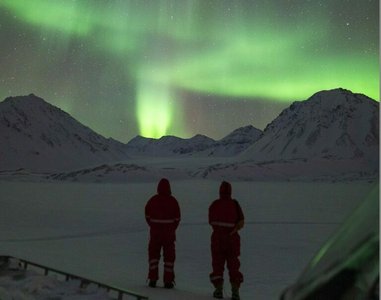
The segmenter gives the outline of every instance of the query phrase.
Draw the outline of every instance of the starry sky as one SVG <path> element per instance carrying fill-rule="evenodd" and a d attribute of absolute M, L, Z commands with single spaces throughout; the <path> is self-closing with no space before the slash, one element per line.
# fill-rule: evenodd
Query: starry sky
<path fill-rule="evenodd" d="M 379 99 L 379 3 L 375 0 L 209 0 L 23 0 L 0 0 L 0 98 L 33 93 L 66 111 L 78 120 L 102 135 L 126 142 L 138 134 L 148 137 L 171 135 L 187 138 L 199 133 L 218 140 L 240 126 L 251 125 L 262 129 L 293 101 L 306 99 L 317 91 L 341 87 Z"/>

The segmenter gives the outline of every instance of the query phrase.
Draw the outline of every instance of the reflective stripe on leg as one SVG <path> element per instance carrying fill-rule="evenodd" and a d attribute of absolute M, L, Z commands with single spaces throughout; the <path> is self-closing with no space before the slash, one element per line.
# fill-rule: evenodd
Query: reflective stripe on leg
<path fill-rule="evenodd" d="M 165 267 L 164 270 L 166 272 L 173 273 L 174 272 L 173 268 L 171 268 Z"/>
<path fill-rule="evenodd" d="M 217 276 L 210 276 L 210 280 L 213 281 L 221 279 L 223 279 L 223 277 L 219 275 L 215 275 Z"/>

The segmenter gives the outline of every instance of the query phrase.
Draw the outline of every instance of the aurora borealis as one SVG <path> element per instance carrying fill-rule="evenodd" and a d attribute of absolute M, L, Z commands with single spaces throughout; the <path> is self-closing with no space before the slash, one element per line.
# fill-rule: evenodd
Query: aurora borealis
<path fill-rule="evenodd" d="M 199 133 L 218 139 L 240 126 L 251 124 L 261 129 L 293 101 L 305 99 L 320 90 L 341 87 L 379 99 L 379 3 L 375 0 L 299 0 L 237 1 L 217 0 L 179 1 L 159 0 L 153 1 L 111 0 L 0 0 L 0 97 L 33 93 L 60 107 L 99 133 L 125 142 L 138 134 L 149 137 L 157 137 L 170 134 L 186 138 Z"/>

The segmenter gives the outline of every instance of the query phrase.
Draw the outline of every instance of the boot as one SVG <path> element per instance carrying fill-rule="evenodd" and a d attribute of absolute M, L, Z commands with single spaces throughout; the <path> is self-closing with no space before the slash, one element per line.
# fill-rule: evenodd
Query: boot
<path fill-rule="evenodd" d="M 221 286 L 216 286 L 214 291 L 213 293 L 213 297 L 219 299 L 223 299 L 223 287 Z"/>
<path fill-rule="evenodd" d="M 239 289 L 239 287 L 234 285 L 232 285 L 232 295 L 231 300 L 240 300 Z"/>
<path fill-rule="evenodd" d="M 172 282 L 166 282 L 168 283 L 164 283 L 164 288 L 169 289 L 175 288 L 174 287 L 174 283 Z"/>
<path fill-rule="evenodd" d="M 148 285 L 150 286 L 148 287 L 155 288 L 156 286 L 156 281 L 154 280 L 150 280 Z"/>

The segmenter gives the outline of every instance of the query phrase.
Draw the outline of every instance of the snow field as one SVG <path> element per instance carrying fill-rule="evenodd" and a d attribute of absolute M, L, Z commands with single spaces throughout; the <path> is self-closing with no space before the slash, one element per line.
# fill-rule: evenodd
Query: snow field
<path fill-rule="evenodd" d="M 22 183 L 0 182 L 0 253 L 27 259 L 55 268 L 141 293 L 153 299 L 210 299 L 212 289 L 208 276 L 211 270 L 211 261 L 209 245 L 211 230 L 207 222 L 207 213 L 210 203 L 218 197 L 219 181 L 205 180 L 174 181 L 170 177 L 173 195 L 178 199 L 182 212 L 182 219 L 177 235 L 176 290 L 154 289 L 146 288 L 148 228 L 144 219 L 144 207 L 148 198 L 156 192 L 156 182 L 119 184 L 43 183 Z M 284 288 L 293 282 L 324 241 L 328 238 L 371 189 L 372 185 L 364 182 L 338 183 L 306 183 L 232 182 L 233 196 L 241 203 L 247 222 L 241 233 L 241 269 L 245 278 L 241 291 L 242 299 L 257 299 L 262 300 L 277 299 Z M 231 295 L 225 271 L 225 296 Z"/>

